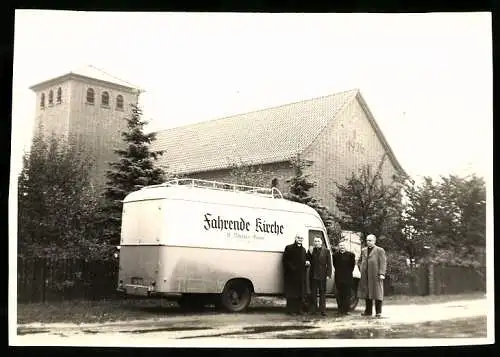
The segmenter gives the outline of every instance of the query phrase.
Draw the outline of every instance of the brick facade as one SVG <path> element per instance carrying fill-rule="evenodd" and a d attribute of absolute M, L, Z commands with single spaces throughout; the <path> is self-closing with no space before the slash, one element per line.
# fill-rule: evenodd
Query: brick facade
<path fill-rule="evenodd" d="M 279 163 L 265 164 L 261 166 L 264 176 L 262 181 L 267 183 L 266 186 L 271 187 L 272 181 L 273 179 L 277 179 L 277 187 L 284 195 L 288 190 L 288 186 L 285 181 L 290 178 L 293 173 L 289 162 L 277 162 Z M 234 183 L 231 176 L 231 169 L 223 169 L 225 170 L 210 171 L 190 174 L 189 177 L 192 178 L 216 181 Z"/>
<path fill-rule="evenodd" d="M 343 183 L 353 172 L 357 173 L 363 165 L 369 164 L 376 168 L 382 157 L 386 154 L 386 150 L 375 131 L 361 103 L 358 99 L 349 103 L 337 117 L 329 123 L 327 127 L 303 154 L 303 158 L 314 162 L 309 171 L 312 179 L 318 183 L 312 191 L 313 196 L 319 199 L 334 212 L 336 212 L 335 200 L 334 195 L 338 192 L 335 182 Z M 382 169 L 384 182 L 390 182 L 393 175 L 397 173 L 395 165 L 387 158 Z"/>

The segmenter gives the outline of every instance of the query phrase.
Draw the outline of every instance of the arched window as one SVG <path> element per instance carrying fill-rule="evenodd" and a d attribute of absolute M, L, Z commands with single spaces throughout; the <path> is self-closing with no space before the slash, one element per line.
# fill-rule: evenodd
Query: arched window
<path fill-rule="evenodd" d="M 40 100 L 40 107 L 43 108 L 45 107 L 45 94 L 43 93 L 41 93 Z"/>
<path fill-rule="evenodd" d="M 101 98 L 101 104 L 104 106 L 109 106 L 109 93 L 105 91 L 105 92 L 102 93 Z"/>
<path fill-rule="evenodd" d="M 271 182 L 271 187 L 276 187 L 276 188 L 278 187 L 278 183 L 279 183 L 277 178 L 273 178 Z"/>
<path fill-rule="evenodd" d="M 91 88 L 90 87 L 87 91 L 86 99 L 87 103 L 94 104 L 95 98 L 95 93 L 93 89 Z"/>
<path fill-rule="evenodd" d="M 118 95 L 116 98 L 116 108 L 119 109 L 123 109 L 124 105 L 124 100 L 122 95 Z"/>
<path fill-rule="evenodd" d="M 48 104 L 51 105 L 53 104 L 53 91 L 51 90 L 49 91 L 48 100 Z"/>
<path fill-rule="evenodd" d="M 62 102 L 62 90 L 60 86 L 57 90 L 57 96 L 56 101 L 58 104 Z"/>

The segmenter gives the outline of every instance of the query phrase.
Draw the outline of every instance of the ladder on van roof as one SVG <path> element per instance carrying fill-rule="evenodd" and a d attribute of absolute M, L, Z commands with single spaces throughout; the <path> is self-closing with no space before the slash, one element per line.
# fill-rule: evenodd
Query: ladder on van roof
<path fill-rule="evenodd" d="M 283 195 L 279 189 L 275 187 L 267 188 L 265 187 L 249 186 L 229 183 L 197 179 L 185 178 L 180 179 L 173 179 L 161 184 L 147 186 L 142 189 L 145 189 L 159 187 L 172 186 L 179 185 L 210 189 L 226 191 L 242 192 L 247 193 L 260 195 L 272 198 L 276 198 L 283 199 Z"/>

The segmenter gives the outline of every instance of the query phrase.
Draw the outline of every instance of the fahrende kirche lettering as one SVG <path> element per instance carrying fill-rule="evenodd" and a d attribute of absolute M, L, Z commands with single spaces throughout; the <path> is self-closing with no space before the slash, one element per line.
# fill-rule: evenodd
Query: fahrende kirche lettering
<path fill-rule="evenodd" d="M 208 231 L 210 228 L 222 230 L 226 229 L 233 230 L 246 231 L 250 231 L 250 223 L 242 218 L 240 218 L 237 220 L 231 220 L 223 219 L 219 216 L 216 218 L 210 218 L 213 216 L 209 213 L 204 214 L 204 223 L 205 221 L 204 228 Z"/>
<path fill-rule="evenodd" d="M 225 219 L 220 216 L 216 216 L 214 219 L 211 213 L 206 213 L 204 216 L 204 226 L 205 230 L 215 229 L 222 230 L 250 231 L 250 222 L 245 220 L 244 218 L 234 219 Z M 275 220 L 273 223 L 269 223 L 260 217 L 256 219 L 255 232 L 272 233 L 278 235 L 283 234 L 284 225 L 279 225 Z"/>
<path fill-rule="evenodd" d="M 256 232 L 275 233 L 276 235 L 283 234 L 283 230 L 284 226 L 282 225 L 278 225 L 276 221 L 274 221 L 271 225 L 270 223 L 266 223 L 263 219 L 257 217 L 256 222 Z"/>

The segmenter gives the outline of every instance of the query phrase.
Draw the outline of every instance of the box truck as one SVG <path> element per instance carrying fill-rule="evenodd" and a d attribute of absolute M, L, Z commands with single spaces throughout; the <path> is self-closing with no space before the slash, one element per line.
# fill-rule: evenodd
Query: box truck
<path fill-rule="evenodd" d="M 283 296 L 284 290 L 282 256 L 285 246 L 294 242 L 296 234 L 300 234 L 305 238 L 303 246 L 308 247 L 316 236 L 321 237 L 325 246 L 331 251 L 324 224 L 316 211 L 309 206 L 285 199 L 277 188 L 253 187 L 220 182 L 192 179 L 177 179 L 158 185 L 148 186 L 127 195 L 123 202 L 123 207 L 119 264 L 118 290 L 130 296 L 156 296 L 177 300 L 181 306 L 199 306 L 207 304 L 215 304 L 233 313 L 247 309 L 253 295 Z M 327 292 L 333 292 L 333 278 L 327 281 Z"/>

